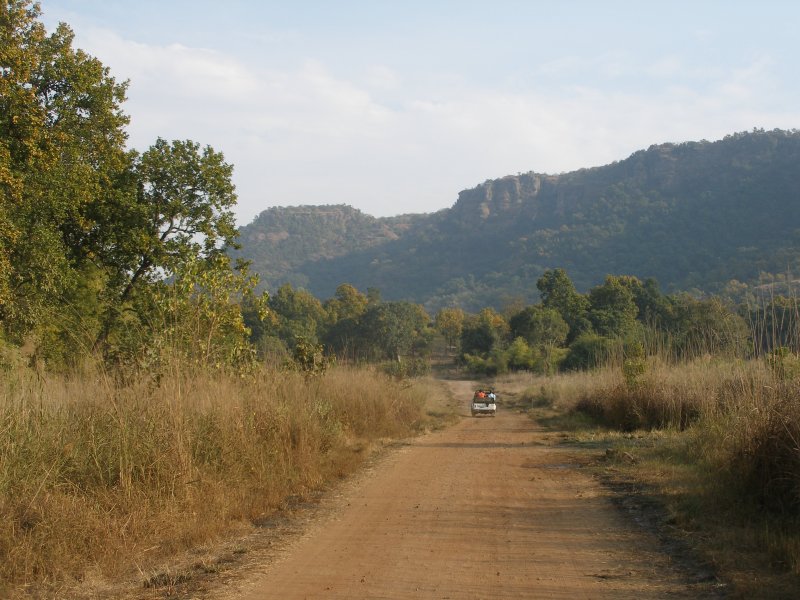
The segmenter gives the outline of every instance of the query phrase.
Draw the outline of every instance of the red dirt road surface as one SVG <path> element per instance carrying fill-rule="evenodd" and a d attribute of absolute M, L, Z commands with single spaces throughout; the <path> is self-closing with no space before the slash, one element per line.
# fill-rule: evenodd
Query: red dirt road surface
<path fill-rule="evenodd" d="M 279 557 L 255 576 L 228 589 L 231 596 L 248 600 L 321 598 L 342 599 L 370 598 L 493 599 L 518 598 L 567 599 L 697 597 L 702 594 L 659 548 L 657 538 L 614 507 L 606 490 L 574 461 L 575 450 L 551 443 L 551 436 L 523 414 L 503 409 L 494 417 L 467 418 L 452 427 L 420 437 L 387 457 L 367 476 L 359 479 L 336 499 L 337 506 L 286 547 Z M 469 398 L 469 390 L 457 388 L 460 397 Z"/>

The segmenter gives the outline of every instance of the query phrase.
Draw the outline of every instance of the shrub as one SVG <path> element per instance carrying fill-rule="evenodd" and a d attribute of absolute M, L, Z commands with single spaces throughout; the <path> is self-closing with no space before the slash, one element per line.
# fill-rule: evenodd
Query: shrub
<path fill-rule="evenodd" d="M 568 354 L 562 364 L 562 368 L 566 370 L 575 370 L 595 368 L 606 363 L 611 356 L 614 350 L 618 348 L 619 342 L 615 340 L 592 333 L 583 333 L 570 345 Z"/>
<path fill-rule="evenodd" d="M 506 353 L 508 367 L 512 370 L 529 370 L 533 368 L 535 361 L 535 355 L 533 351 L 522 337 L 517 337 L 509 347 Z"/>
<path fill-rule="evenodd" d="M 430 374 L 431 369 L 429 361 L 422 357 L 413 357 L 409 358 L 387 362 L 380 369 L 386 374 L 397 379 L 412 378 L 423 377 Z"/>

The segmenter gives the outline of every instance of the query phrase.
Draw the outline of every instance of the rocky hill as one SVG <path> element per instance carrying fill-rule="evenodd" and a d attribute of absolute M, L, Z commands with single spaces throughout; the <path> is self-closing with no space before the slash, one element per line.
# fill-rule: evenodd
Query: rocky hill
<path fill-rule="evenodd" d="M 239 241 L 243 248 L 235 254 L 253 261 L 255 271 L 259 272 L 263 281 L 273 290 L 286 281 L 297 287 L 313 287 L 313 283 L 304 272 L 306 264 L 334 259 L 398 239 L 415 223 L 425 217 L 412 215 L 389 218 L 375 218 L 347 205 L 276 207 L 263 211 L 251 224 L 241 227 Z"/>
<path fill-rule="evenodd" d="M 530 173 L 488 181 L 474 188 L 462 191 L 453 207 L 431 214 L 377 219 L 345 206 L 270 208 L 241 230 L 242 255 L 251 259 L 271 289 L 287 281 L 328 298 L 339 283 L 348 282 L 359 288 L 378 287 L 385 299 L 408 299 L 426 304 L 431 310 L 447 304 L 473 309 L 521 298 L 528 301 L 536 298 L 535 281 L 546 268 L 563 267 L 583 291 L 601 280 L 608 272 L 656 278 L 666 290 L 718 291 L 732 280 L 756 284 L 766 274 L 797 273 L 800 266 L 800 131 L 777 131 L 738 133 L 720 140 L 656 145 L 609 165 L 557 175 Z"/>

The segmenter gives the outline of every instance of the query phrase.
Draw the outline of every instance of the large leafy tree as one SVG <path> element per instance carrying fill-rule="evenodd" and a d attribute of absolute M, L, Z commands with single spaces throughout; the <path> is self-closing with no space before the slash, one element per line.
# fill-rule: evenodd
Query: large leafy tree
<path fill-rule="evenodd" d="M 39 6 L 23 0 L 7 0 L 0 7 L 0 326 L 7 334 L 20 335 L 62 307 L 71 292 L 81 283 L 89 256 L 87 240 L 101 228 L 93 217 L 97 207 L 111 200 L 128 166 L 124 128 L 128 120 L 120 108 L 125 96 L 125 84 L 117 83 L 99 61 L 72 46 L 74 35 L 64 23 L 48 36 L 39 20 Z"/>
<path fill-rule="evenodd" d="M 460 338 L 460 349 L 462 357 L 466 355 L 486 356 L 508 336 L 508 325 L 502 315 L 490 308 L 484 308 L 481 312 L 466 319 L 463 326 Z"/>
<path fill-rule="evenodd" d="M 421 306 L 405 301 L 375 303 L 368 307 L 361 319 L 359 325 L 364 350 L 368 356 L 396 360 L 400 360 L 402 356 L 408 354 L 417 343 L 424 338 L 423 333 L 429 322 L 430 318 Z"/>
<path fill-rule="evenodd" d="M 638 312 L 634 295 L 626 281 L 623 277 L 608 275 L 603 284 L 590 289 L 589 298 L 590 305 L 589 318 L 598 334 L 609 337 L 623 336 L 633 330 Z"/>
<path fill-rule="evenodd" d="M 637 308 L 637 319 L 644 324 L 653 327 L 662 327 L 668 325 L 673 315 L 673 306 L 671 298 L 662 294 L 657 281 L 653 278 L 648 278 L 643 282 L 635 276 L 624 275 L 615 277 L 619 283 L 630 290 Z"/>
<path fill-rule="evenodd" d="M 359 318 L 366 309 L 368 302 L 367 296 L 350 284 L 344 283 L 337 287 L 334 297 L 328 300 L 324 303 L 324 307 L 329 323 L 335 323 L 344 319 L 349 319 L 354 320 Z"/>
<path fill-rule="evenodd" d="M 122 110 L 127 84 L 117 82 L 101 62 L 73 46 L 74 33 L 62 23 L 49 35 L 39 21 L 40 7 L 27 0 L 2 0 L 0 7 L 0 335 L 18 340 L 35 331 L 40 348 L 49 345 L 65 356 L 93 346 L 111 350 L 133 326 L 147 334 L 147 313 L 167 282 L 184 282 L 189 271 L 194 280 L 205 281 L 199 271 L 206 270 L 213 281 L 241 281 L 243 294 L 249 277 L 230 280 L 230 262 L 220 258 L 236 236 L 232 207 L 236 198 L 231 180 L 232 168 L 220 153 L 191 141 L 168 142 L 161 139 L 141 155 L 125 148 L 128 118 Z"/>
<path fill-rule="evenodd" d="M 280 287 L 269 299 L 269 307 L 273 313 L 276 321 L 276 334 L 289 348 L 294 349 L 300 340 L 310 343 L 315 344 L 319 341 L 320 331 L 325 319 L 325 312 L 321 302 L 310 293 L 302 289 L 296 289 L 287 283 Z"/>
<path fill-rule="evenodd" d="M 541 347 L 562 346 L 565 342 L 570 328 L 556 309 L 545 307 L 541 305 L 534 305 L 526 308 L 512 316 L 509 322 L 510 329 L 513 337 L 522 337 L 530 346 Z"/>
<path fill-rule="evenodd" d="M 38 50 L 45 36 L 44 27 L 37 21 L 38 9 L 25 2 L 4 2 L 0 7 L 0 318 L 5 326 L 17 310 L 18 285 L 19 269 L 14 268 L 14 255 L 23 233 L 18 214 L 25 199 L 24 189 L 25 177 L 34 167 L 44 122 L 43 112 L 31 83 L 32 73 L 39 63 Z"/>
<path fill-rule="evenodd" d="M 359 330 L 359 320 L 367 308 L 368 302 L 367 296 L 359 291 L 353 286 L 349 284 L 342 284 L 337 287 L 335 296 L 324 303 L 324 307 L 328 323 L 324 337 L 325 344 L 330 351 L 342 357 L 348 357 L 355 354 L 358 346 Z"/>
<path fill-rule="evenodd" d="M 186 264 L 200 260 L 209 265 L 220 265 L 210 259 L 234 243 L 236 232 L 232 208 L 237 200 L 231 179 L 233 166 L 225 162 L 222 154 L 189 140 L 168 142 L 159 138 L 153 146 L 135 159 L 130 176 L 135 188 L 106 209 L 103 215 L 108 229 L 95 241 L 94 250 L 109 271 L 108 308 L 98 343 L 104 342 L 136 289 L 156 279 L 173 276 Z"/>
<path fill-rule="evenodd" d="M 670 328 L 676 350 L 685 357 L 702 355 L 706 353 L 740 355 L 746 350 L 750 333 L 749 328 L 743 317 L 736 313 L 719 298 L 713 297 L 703 300 L 697 300 L 686 294 L 680 294 L 674 301 L 675 316 Z"/>
<path fill-rule="evenodd" d="M 254 346 L 249 343 L 250 332 L 249 325 L 260 326 L 267 316 L 266 296 L 254 294 L 257 277 L 251 274 L 245 264 L 239 262 L 232 268 L 230 256 L 218 254 L 208 259 L 192 259 L 178 272 L 170 285 L 155 285 L 149 298 L 150 309 L 143 316 L 151 331 L 143 347 L 139 338 L 128 330 L 121 336 L 127 343 L 118 344 L 119 351 L 132 353 L 126 363 L 135 363 L 151 372 L 160 367 L 165 359 L 176 358 L 186 364 L 198 365 L 202 368 L 229 366 L 242 367 L 249 364 L 255 353 Z M 250 309 L 250 325 L 246 322 L 242 308 L 243 301 Z"/>
<path fill-rule="evenodd" d="M 435 323 L 437 331 L 444 336 L 446 342 L 449 347 L 453 347 L 460 338 L 464 324 L 465 318 L 465 314 L 463 310 L 459 308 L 443 308 L 436 314 Z"/>
<path fill-rule="evenodd" d="M 586 296 L 578 293 L 574 285 L 564 269 L 559 268 L 545 271 L 536 283 L 544 307 L 555 309 L 569 326 L 568 342 L 572 342 L 581 332 L 591 329 L 591 325 L 588 319 L 587 313 L 589 306 L 589 302 Z"/>

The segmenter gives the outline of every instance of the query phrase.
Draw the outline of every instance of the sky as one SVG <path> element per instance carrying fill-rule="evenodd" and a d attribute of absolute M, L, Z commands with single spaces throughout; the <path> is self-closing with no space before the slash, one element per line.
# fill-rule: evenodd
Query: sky
<path fill-rule="evenodd" d="M 792 1 L 614 0 L 370 1 L 40 0 L 43 21 L 49 31 L 63 20 L 76 34 L 75 45 L 101 60 L 118 81 L 128 80 L 129 147 L 145 151 L 158 138 L 189 139 L 222 152 L 233 168 L 238 197 L 236 220 L 242 226 L 271 206 L 347 204 L 373 216 L 433 212 L 453 205 L 460 191 L 497 177 L 529 171 L 552 174 L 608 164 L 654 144 L 717 139 L 739 131 L 800 128 L 800 3 Z"/>

